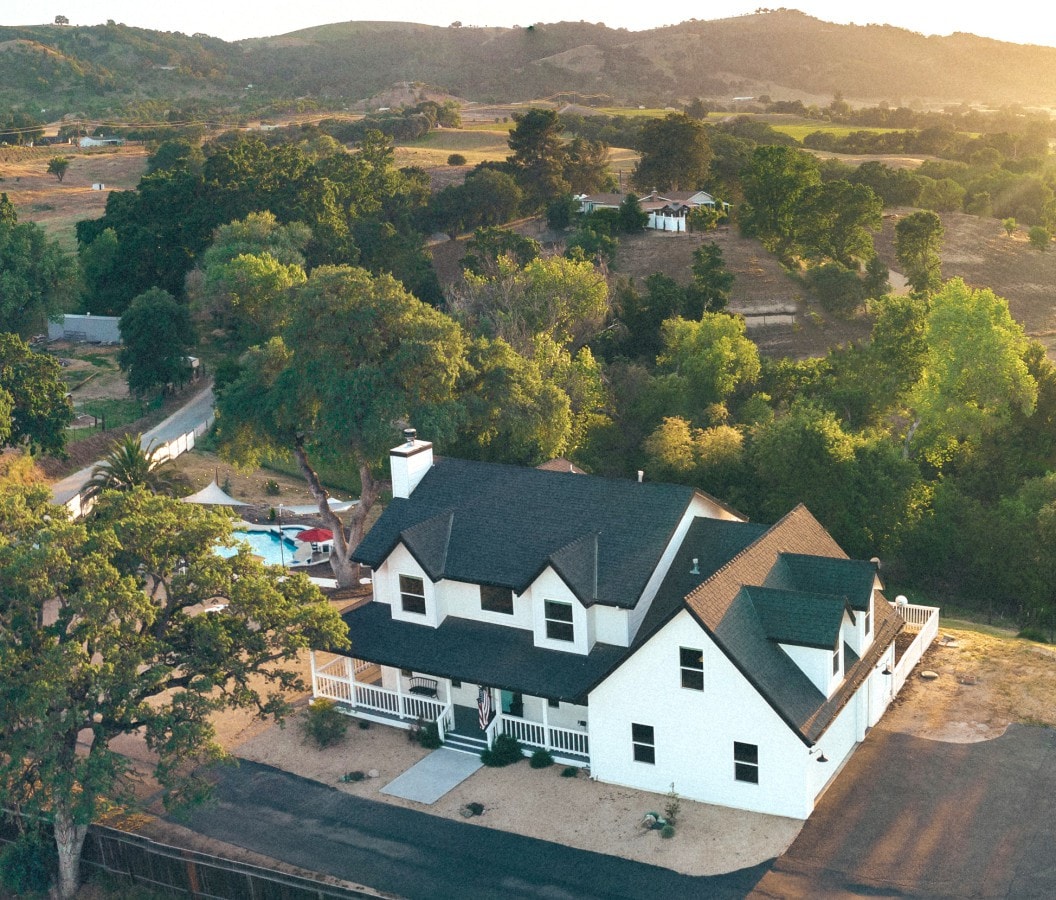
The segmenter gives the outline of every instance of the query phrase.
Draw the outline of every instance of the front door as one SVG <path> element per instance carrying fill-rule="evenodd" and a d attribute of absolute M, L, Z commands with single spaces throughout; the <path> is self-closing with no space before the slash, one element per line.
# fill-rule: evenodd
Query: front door
<path fill-rule="evenodd" d="M 518 692 L 513 692 L 501 690 L 501 702 L 502 712 L 515 717 L 522 718 L 524 713 L 523 700 L 523 695 Z"/>

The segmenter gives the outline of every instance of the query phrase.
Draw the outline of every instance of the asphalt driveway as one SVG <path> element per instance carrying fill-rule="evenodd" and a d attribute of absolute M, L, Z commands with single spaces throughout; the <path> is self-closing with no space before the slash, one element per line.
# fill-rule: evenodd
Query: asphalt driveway
<path fill-rule="evenodd" d="M 644 897 L 744 898 L 765 872 L 769 863 L 721 876 L 691 877 L 658 867 L 428 815 L 417 811 L 352 796 L 326 786 L 264 765 L 243 761 L 238 766 L 218 768 L 214 802 L 191 811 L 180 823 L 196 831 L 308 870 L 324 873 L 413 900 L 432 898 L 532 900 L 609 900 Z"/>
<path fill-rule="evenodd" d="M 1056 898 L 1056 730 L 1011 724 L 1005 734 L 995 740 L 969 744 L 937 742 L 875 728 L 859 748 L 787 852 L 774 865 L 750 895 L 756 898 L 895 896 L 941 898 Z"/>

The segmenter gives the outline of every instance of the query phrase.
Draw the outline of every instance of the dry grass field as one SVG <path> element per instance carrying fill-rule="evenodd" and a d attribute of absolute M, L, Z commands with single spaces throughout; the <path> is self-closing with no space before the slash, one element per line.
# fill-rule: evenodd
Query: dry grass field
<path fill-rule="evenodd" d="M 72 251 L 76 249 L 75 226 L 82 219 L 98 218 L 103 214 L 110 190 L 134 189 L 146 168 L 147 152 L 143 146 L 126 146 L 119 148 L 83 150 L 73 146 L 0 148 L 0 191 L 6 193 L 15 207 L 21 220 L 36 222 L 66 249 Z M 64 156 L 71 161 L 62 183 L 47 173 L 48 160 L 56 156 Z M 105 184 L 104 190 L 92 190 L 94 183 Z"/>

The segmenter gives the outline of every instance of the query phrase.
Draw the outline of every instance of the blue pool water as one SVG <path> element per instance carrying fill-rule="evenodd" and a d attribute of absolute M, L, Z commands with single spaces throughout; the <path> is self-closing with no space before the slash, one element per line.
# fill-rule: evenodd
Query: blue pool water
<path fill-rule="evenodd" d="M 232 530 L 232 536 L 239 540 L 248 543 L 253 554 L 263 558 L 266 563 L 273 565 L 291 565 L 293 553 L 299 546 L 292 538 L 305 528 L 302 526 L 284 526 L 280 545 L 280 537 L 276 533 L 236 529 Z M 234 556 L 237 551 L 235 547 L 219 547 L 216 552 L 220 555 L 226 557 Z"/>

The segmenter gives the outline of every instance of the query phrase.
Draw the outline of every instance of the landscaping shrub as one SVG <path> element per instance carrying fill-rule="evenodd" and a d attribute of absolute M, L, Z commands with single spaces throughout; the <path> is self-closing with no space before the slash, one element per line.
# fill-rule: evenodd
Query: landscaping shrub
<path fill-rule="evenodd" d="M 366 778 L 366 774 L 360 770 L 357 770 L 346 773 L 341 778 L 342 783 L 357 783 L 362 781 Z"/>
<path fill-rule="evenodd" d="M 57 865 L 54 845 L 37 833 L 26 833 L 21 835 L 12 843 L 5 846 L 0 852 L 0 885 L 5 891 L 15 895 L 46 892 L 51 884 L 53 874 Z"/>
<path fill-rule="evenodd" d="M 660 834 L 661 838 L 665 839 L 669 839 L 675 836 L 675 828 L 670 824 L 665 824 L 660 830 Z"/>
<path fill-rule="evenodd" d="M 552 754 L 546 750 L 541 748 L 535 750 L 530 758 L 530 767 L 536 769 L 546 768 L 554 765 L 554 760 Z"/>
<path fill-rule="evenodd" d="M 491 767 L 503 767 L 520 761 L 523 757 L 523 753 L 520 743 L 512 736 L 503 734 L 497 737 L 492 748 L 484 750 L 481 754 L 481 759 L 484 765 Z"/>
<path fill-rule="evenodd" d="M 442 742 L 440 738 L 438 726 L 434 721 L 423 725 L 420 729 L 418 735 L 418 741 L 423 748 L 430 749 L 436 749 L 442 746 Z"/>
<path fill-rule="evenodd" d="M 1032 226 L 1028 232 L 1028 238 L 1031 246 L 1042 251 L 1047 250 L 1051 243 L 1052 237 L 1049 231 L 1041 226 Z"/>
<path fill-rule="evenodd" d="M 561 773 L 561 777 L 568 778 L 574 778 L 578 777 L 578 768 L 574 766 L 568 766 L 563 769 Z"/>
<path fill-rule="evenodd" d="M 674 784 L 672 781 L 670 789 L 666 796 L 667 801 L 664 808 L 664 816 L 667 822 L 674 826 L 680 811 L 681 805 L 680 798 L 674 788 Z"/>
<path fill-rule="evenodd" d="M 363 719 L 358 719 L 357 723 L 360 730 L 368 730 L 371 725 L 371 721 Z"/>
<path fill-rule="evenodd" d="M 307 738 L 311 740 L 321 749 L 331 746 L 339 742 L 345 736 L 349 723 L 349 718 L 339 711 L 335 702 L 324 699 L 318 699 L 309 707 L 301 726 Z"/>
<path fill-rule="evenodd" d="M 268 479 L 265 483 L 265 493 L 270 496 L 277 496 L 282 492 L 279 483 L 273 479 Z"/>

